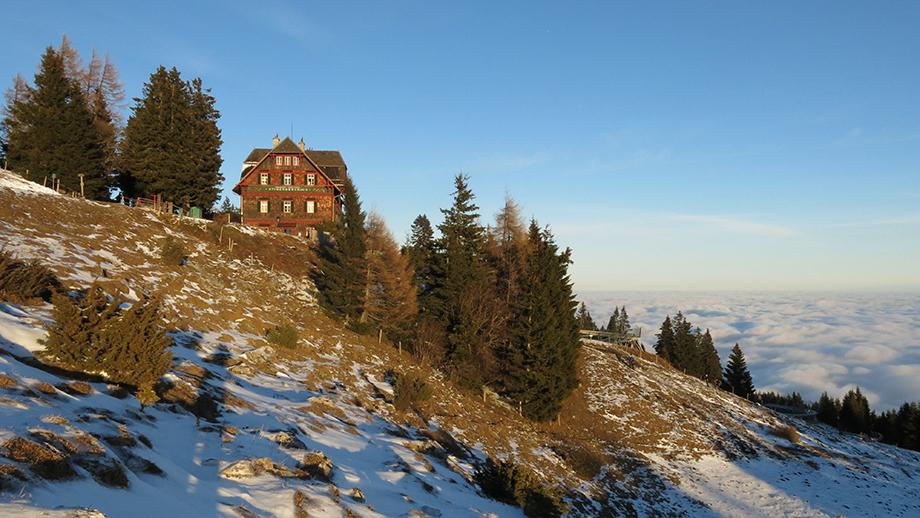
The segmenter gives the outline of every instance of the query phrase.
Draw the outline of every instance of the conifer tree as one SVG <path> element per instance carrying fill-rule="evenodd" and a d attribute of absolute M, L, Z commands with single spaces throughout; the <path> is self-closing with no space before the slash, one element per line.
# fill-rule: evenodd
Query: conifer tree
<path fill-rule="evenodd" d="M 627 313 L 625 305 L 623 305 L 619 314 L 619 318 L 617 323 L 618 327 L 618 332 L 624 335 L 628 334 L 631 328 L 629 321 L 629 317 Z"/>
<path fill-rule="evenodd" d="M 218 156 L 222 142 L 216 123 L 220 113 L 214 108 L 214 99 L 207 90 L 202 88 L 200 78 L 190 83 L 183 81 L 175 68 L 168 70 L 160 66 L 143 89 L 144 98 L 136 98 L 132 116 L 128 120 L 122 147 L 124 171 L 120 183 L 122 190 L 130 196 L 144 196 L 163 195 L 165 199 L 177 204 L 188 204 L 210 209 L 218 198 L 218 187 L 223 179 L 218 170 L 223 160 Z"/>
<path fill-rule="evenodd" d="M 840 401 L 835 398 L 831 398 L 825 390 L 819 400 L 820 410 L 818 416 L 819 420 L 834 427 L 837 427 L 839 423 Z"/>
<path fill-rule="evenodd" d="M 752 396 L 755 390 L 752 378 L 747 368 L 745 358 L 740 346 L 736 343 L 732 350 L 723 374 L 723 389 L 741 397 L 748 398 Z"/>
<path fill-rule="evenodd" d="M 495 214 L 495 226 L 489 228 L 487 233 L 486 250 L 488 259 L 495 273 L 495 281 L 498 298 L 510 306 L 515 302 L 517 294 L 518 279 L 525 266 L 527 252 L 527 228 L 521 214 L 520 205 L 506 192 L 505 202 L 501 210 Z"/>
<path fill-rule="evenodd" d="M 47 325 L 48 337 L 44 342 L 45 348 L 41 355 L 52 358 L 67 368 L 84 372 L 97 373 L 105 369 L 105 341 L 103 337 L 106 328 L 117 315 L 118 307 L 123 301 L 117 298 L 110 301 L 108 297 L 101 287 L 94 285 L 88 289 L 86 294 L 73 301 L 66 295 L 57 293 L 52 296 L 53 307 L 52 314 L 53 321 Z"/>
<path fill-rule="evenodd" d="M 858 386 L 846 393 L 841 403 L 839 419 L 839 429 L 853 433 L 867 433 L 871 431 L 871 412 L 867 398 L 862 393 Z"/>
<path fill-rule="evenodd" d="M 580 330 L 596 331 L 597 329 L 592 317 L 584 302 L 582 302 L 578 308 L 576 316 Z"/>
<path fill-rule="evenodd" d="M 361 326 L 367 282 L 367 272 L 365 234 L 365 221 L 366 215 L 361 208 L 361 203 L 352 180 L 348 178 L 344 186 L 343 214 L 339 214 L 335 221 L 327 226 L 331 239 L 320 248 L 320 268 L 314 280 L 321 294 L 320 302 L 332 315 L 343 320 L 354 329 L 362 332 L 368 330 Z"/>
<path fill-rule="evenodd" d="M 719 355 L 714 345 L 709 329 L 704 333 L 698 336 L 699 343 L 698 348 L 700 354 L 702 371 L 698 377 L 709 383 L 714 383 L 721 386 L 722 372 L 722 368 Z"/>
<path fill-rule="evenodd" d="M 435 241 L 433 231 L 429 220 L 426 215 L 419 215 L 412 223 L 404 250 L 414 271 L 414 276 L 417 288 L 417 297 L 419 305 L 419 313 L 426 316 L 430 311 L 429 304 L 432 291 L 432 272 L 435 266 Z"/>
<path fill-rule="evenodd" d="M 116 176 L 116 162 L 118 147 L 124 120 L 120 111 L 124 97 L 124 88 L 119 79 L 119 73 L 109 55 L 101 58 L 94 47 L 90 63 L 85 68 L 79 54 L 65 33 L 59 50 L 64 61 L 65 73 L 78 85 L 87 101 L 87 106 L 100 137 L 103 150 L 103 160 L 106 170 L 106 175 L 112 182 Z"/>
<path fill-rule="evenodd" d="M 656 334 L 657 342 L 654 347 L 657 355 L 670 362 L 672 361 L 675 344 L 673 325 L 669 315 L 663 321 L 658 334 Z"/>
<path fill-rule="evenodd" d="M 494 369 L 492 365 L 495 327 L 491 326 L 495 309 L 496 300 L 483 250 L 484 229 L 479 222 L 478 208 L 473 201 L 475 197 L 469 188 L 467 176 L 460 174 L 455 177 L 454 201 L 450 208 L 441 210 L 445 220 L 438 226 L 441 236 L 438 242 L 438 254 L 432 277 L 433 288 L 430 309 L 432 316 L 445 323 L 446 339 L 446 358 L 450 369 L 462 385 L 472 387 L 480 386 Z"/>
<path fill-rule="evenodd" d="M 410 321 L 417 314 L 416 295 L 416 288 L 413 278 L 413 272 L 407 256 L 400 253 L 395 239 L 379 213 L 373 211 L 367 217 L 366 226 L 367 285 L 364 300 L 364 313 L 368 321 L 387 334 L 397 334 L 406 329 Z"/>
<path fill-rule="evenodd" d="M 619 314 L 619 308 L 615 306 L 614 312 L 609 318 L 605 331 L 612 333 L 618 333 L 619 323 L 620 319 Z"/>
<path fill-rule="evenodd" d="M 17 84 L 8 99 L 12 98 L 14 103 L 6 108 L 9 114 L 3 121 L 7 142 L 6 158 L 10 168 L 24 173 L 27 178 L 39 182 L 58 177 L 62 188 L 75 192 L 81 192 L 81 174 L 84 192 L 87 198 L 107 200 L 109 196 L 109 181 L 106 175 L 102 142 L 87 105 L 87 101 L 77 83 L 66 75 L 62 55 L 49 46 L 43 56 L 34 80 L 35 87 L 27 87 L 25 94 L 20 91 L 21 85 Z"/>
<path fill-rule="evenodd" d="M 99 338 L 100 349 L 104 351 L 103 363 L 108 378 L 113 382 L 148 388 L 153 386 L 167 371 L 171 366 L 172 356 L 170 349 L 172 342 L 160 324 L 159 301 L 155 299 L 150 301 L 141 300 L 121 312 L 117 319 L 113 319 Z"/>
<path fill-rule="evenodd" d="M 540 230 L 534 221 L 530 227 L 529 247 L 531 251 L 527 259 L 527 265 L 520 279 L 520 296 L 513 325 L 513 338 L 505 354 L 507 366 L 507 397 L 520 402 L 522 413 L 534 421 L 548 421 L 557 417 L 561 409 L 561 403 L 578 385 L 576 362 L 580 346 L 579 327 L 575 311 L 577 305 L 572 290 L 572 285 L 567 272 L 571 251 L 560 252 L 549 230 Z"/>

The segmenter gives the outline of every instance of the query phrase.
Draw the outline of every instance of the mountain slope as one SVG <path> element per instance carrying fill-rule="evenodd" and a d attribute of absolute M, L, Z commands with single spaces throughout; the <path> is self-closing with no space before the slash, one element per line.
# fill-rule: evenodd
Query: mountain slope
<path fill-rule="evenodd" d="M 142 412 L 136 400 L 95 379 L 80 383 L 38 368 L 33 359 L 51 308 L 0 304 L 0 463 L 1 513 L 9 514 L 59 506 L 95 508 L 111 516 L 187 515 L 222 516 L 523 516 L 521 510 L 482 497 L 470 480 L 476 465 L 488 456 L 528 465 L 546 481 L 564 488 L 574 516 L 915 516 L 920 477 L 920 456 L 773 414 L 654 362 L 654 355 L 644 355 L 630 368 L 625 352 L 600 343 L 585 343 L 580 364 L 582 385 L 566 403 L 559 423 L 534 426 L 492 396 L 462 392 L 394 347 L 341 330 L 317 309 L 308 277 L 313 252 L 296 238 L 153 213 L 145 210 L 63 197 L 0 171 L 0 241 L 20 257 L 41 259 L 72 289 L 83 289 L 95 282 L 130 299 L 152 295 L 162 296 L 176 360 L 164 401 Z M 398 413 L 391 404 L 387 372 L 416 372 L 428 378 L 436 396 L 410 412 Z M 290 322 L 302 332 L 297 350 L 266 347 L 265 330 Z M 157 254 L 167 235 L 185 242 L 188 258 L 185 266 L 163 266 Z M 798 443 L 774 434 L 786 425 L 797 428 Z M 210 397 L 221 415 L 204 410 Z"/>

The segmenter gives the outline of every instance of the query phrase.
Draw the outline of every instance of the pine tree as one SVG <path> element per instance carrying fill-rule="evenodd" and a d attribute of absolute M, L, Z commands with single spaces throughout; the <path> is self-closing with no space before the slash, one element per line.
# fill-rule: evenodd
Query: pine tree
<path fill-rule="evenodd" d="M 839 422 L 839 429 L 853 433 L 866 433 L 870 432 L 871 415 L 868 401 L 858 386 L 846 393 L 841 403 Z"/>
<path fill-rule="evenodd" d="M 701 360 L 701 372 L 698 377 L 708 383 L 714 383 L 721 386 L 722 372 L 721 362 L 718 352 L 715 347 L 709 329 L 707 329 L 704 334 L 698 335 L 698 348 Z"/>
<path fill-rule="evenodd" d="M 562 401 L 572 393 L 578 384 L 576 363 L 580 346 L 579 327 L 575 311 L 577 305 L 572 290 L 572 285 L 567 272 L 571 251 L 560 252 L 549 230 L 540 230 L 534 221 L 530 227 L 529 243 L 531 251 L 527 259 L 527 266 L 520 280 L 520 296 L 513 325 L 513 340 L 504 355 L 508 366 L 507 395 L 510 399 L 521 402 L 522 414 L 535 421 L 547 421 L 558 417 Z"/>
<path fill-rule="evenodd" d="M 835 398 L 831 398 L 825 390 L 819 400 L 820 412 L 819 410 L 818 419 L 823 422 L 834 427 L 839 426 L 840 401 Z"/>
<path fill-rule="evenodd" d="M 344 212 L 332 223 L 327 226 L 331 239 L 321 247 L 319 272 L 314 280 L 321 293 L 320 302 L 332 315 L 343 320 L 355 330 L 363 332 L 369 330 L 362 325 L 365 292 L 367 288 L 367 272 L 365 234 L 365 221 L 366 215 L 361 208 L 361 203 L 352 179 L 348 178 L 344 186 Z"/>
<path fill-rule="evenodd" d="M 124 119 L 119 110 L 124 100 L 124 88 L 119 79 L 119 74 L 109 55 L 101 58 L 94 47 L 90 63 L 84 68 L 79 54 L 65 33 L 59 51 L 62 55 L 66 75 L 78 85 L 87 101 L 87 108 L 91 115 L 103 148 L 103 160 L 106 170 L 106 176 L 110 181 L 116 177 L 116 162 L 119 141 L 123 128 Z"/>
<path fill-rule="evenodd" d="M 39 182 L 57 177 L 62 188 L 75 192 L 81 192 L 81 174 L 84 194 L 89 198 L 107 200 L 109 196 L 109 181 L 106 175 L 102 142 L 87 105 L 87 101 L 78 85 L 66 75 L 62 55 L 49 46 L 42 58 L 39 70 L 34 79 L 35 87 L 27 87 L 27 92 L 22 96 L 17 86 L 11 96 L 14 100 L 3 123 L 7 136 L 7 158 L 10 168 L 25 173 L 27 178 Z"/>
<path fill-rule="evenodd" d="M 367 217 L 366 228 L 367 285 L 364 300 L 364 312 L 369 322 L 388 334 L 397 334 L 405 329 L 417 312 L 416 297 L 416 289 L 413 279 L 413 273 L 408 257 L 400 253 L 396 241 L 379 213 L 372 211 Z"/>
<path fill-rule="evenodd" d="M 619 308 L 615 306 L 614 312 L 610 317 L 607 324 L 606 331 L 612 333 L 618 333 L 620 323 Z"/>
<path fill-rule="evenodd" d="M 222 143 L 216 123 L 220 113 L 214 108 L 214 99 L 201 85 L 200 78 L 190 83 L 183 81 L 175 68 L 168 70 L 161 66 L 143 87 L 144 98 L 136 98 L 133 115 L 129 118 L 122 147 L 124 171 L 120 180 L 120 187 L 129 197 L 163 195 L 165 199 L 177 204 L 187 204 L 208 208 L 212 207 L 218 196 L 218 187 L 223 178 L 218 172 L 222 161 L 218 153 Z"/>
<path fill-rule="evenodd" d="M 618 333 L 624 335 L 628 334 L 631 328 L 629 321 L 629 317 L 627 313 L 625 305 L 623 305 L 621 309 L 617 323 L 618 329 Z"/>
<path fill-rule="evenodd" d="M 669 315 L 668 315 L 661 325 L 659 333 L 656 334 L 657 342 L 654 347 L 657 355 L 670 362 L 672 361 L 675 344 L 673 325 Z"/>
<path fill-rule="evenodd" d="M 592 317 L 584 302 L 582 302 L 578 308 L 576 316 L 580 330 L 596 331 L 597 329 Z"/>
<path fill-rule="evenodd" d="M 722 384 L 724 389 L 744 398 L 749 398 L 754 394 L 755 390 L 752 378 L 747 368 L 745 358 L 740 346 L 736 343 L 733 348 L 724 371 Z"/>
<path fill-rule="evenodd" d="M 479 222 L 478 208 L 473 201 L 475 197 L 468 186 L 468 177 L 461 174 L 455 177 L 454 201 L 450 208 L 441 210 L 445 220 L 438 226 L 441 236 L 438 242 L 438 258 L 432 273 L 432 297 L 429 305 L 432 316 L 445 323 L 446 339 L 446 358 L 450 369 L 462 385 L 473 388 L 481 385 L 494 369 L 492 365 L 495 327 L 491 325 L 496 306 L 496 298 L 484 255 L 484 229 Z"/>
<path fill-rule="evenodd" d="M 432 272 L 435 267 L 436 256 L 434 234 L 429 219 L 424 215 L 419 215 L 413 222 L 404 250 L 414 271 L 414 277 L 417 288 L 417 298 L 419 306 L 419 313 L 424 316 L 430 313 L 429 303 L 433 288 L 432 281 Z"/>

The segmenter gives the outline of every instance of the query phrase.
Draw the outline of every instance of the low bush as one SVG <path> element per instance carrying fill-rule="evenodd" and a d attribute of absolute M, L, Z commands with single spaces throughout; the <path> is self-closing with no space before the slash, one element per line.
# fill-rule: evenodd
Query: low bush
<path fill-rule="evenodd" d="M 53 322 L 47 324 L 48 338 L 43 342 L 46 347 L 42 355 L 52 358 L 65 367 L 91 374 L 105 373 L 112 382 L 136 387 L 153 386 L 169 368 L 172 362 L 171 341 L 161 326 L 158 300 L 139 301 L 127 309 L 121 309 L 124 300 L 117 298 L 110 299 L 100 287 L 93 285 L 84 296 L 73 300 L 63 295 L 54 295 Z"/>
<path fill-rule="evenodd" d="M 289 349 L 293 349 L 297 347 L 299 340 L 299 333 L 296 327 L 290 324 L 286 324 L 268 330 L 266 338 L 269 343 Z"/>
<path fill-rule="evenodd" d="M 498 464 L 494 463 L 491 459 L 487 459 L 486 464 L 478 469 L 475 474 L 476 481 L 486 496 L 505 503 L 523 508 L 524 514 L 531 518 L 558 518 L 567 513 L 567 507 L 564 503 L 558 491 L 543 484 L 532 471 L 524 466 L 515 465 L 513 461 L 503 461 Z"/>
<path fill-rule="evenodd" d="M 399 411 L 404 411 L 408 409 L 412 403 L 429 400 L 433 396 L 433 391 L 431 387 L 425 379 L 413 373 L 405 373 L 397 376 L 394 385 L 394 396 L 393 403 L 395 408 Z"/>
<path fill-rule="evenodd" d="M 769 433 L 774 436 L 783 438 L 793 443 L 798 443 L 800 440 L 800 435 L 797 429 L 789 424 L 772 427 Z"/>
<path fill-rule="evenodd" d="M 185 261 L 185 246 L 183 242 L 174 238 L 168 235 L 160 251 L 160 256 L 164 264 L 168 265 L 179 266 L 183 265 Z"/>
<path fill-rule="evenodd" d="M 0 249 L 0 300 L 17 304 L 38 304 L 42 302 L 50 302 L 53 294 L 61 293 L 66 290 L 49 268 L 35 261 L 25 261 L 16 259 L 11 251 Z"/>

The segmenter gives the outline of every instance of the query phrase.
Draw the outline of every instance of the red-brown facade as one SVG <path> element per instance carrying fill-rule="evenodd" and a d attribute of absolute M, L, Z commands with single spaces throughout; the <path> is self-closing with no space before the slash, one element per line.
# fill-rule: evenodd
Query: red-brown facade
<path fill-rule="evenodd" d="M 282 141 L 275 137 L 272 149 L 254 149 L 244 163 L 241 179 L 232 191 L 241 196 L 240 206 L 242 223 L 276 231 L 312 238 L 317 238 L 315 229 L 321 222 L 334 220 L 340 205 L 340 197 L 347 174 L 347 169 L 339 152 L 306 150 L 303 141 L 296 145 L 289 137 Z"/>

